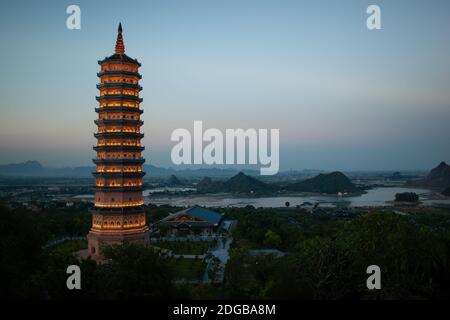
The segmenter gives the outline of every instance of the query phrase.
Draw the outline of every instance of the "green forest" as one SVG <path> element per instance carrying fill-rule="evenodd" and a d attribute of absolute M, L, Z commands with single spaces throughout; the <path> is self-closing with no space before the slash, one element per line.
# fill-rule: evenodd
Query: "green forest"
<path fill-rule="evenodd" d="M 312 214 L 296 208 L 264 209 L 251 207 L 222 209 L 226 219 L 237 220 L 236 227 L 232 230 L 233 241 L 223 283 L 206 284 L 200 283 L 187 283 L 178 281 L 183 275 L 200 276 L 203 262 L 169 259 L 154 249 L 131 244 L 105 249 L 106 263 L 98 264 L 91 260 L 80 260 L 72 253 L 87 246 L 84 240 L 69 241 L 49 247 L 45 244 L 62 237 L 86 236 L 90 226 L 90 212 L 77 209 L 47 210 L 38 213 L 25 210 L 11 210 L 1 205 L 0 212 L 1 299 L 131 299 L 135 298 L 154 299 L 398 299 L 450 299 L 450 216 L 448 210 L 428 208 L 410 208 L 406 215 L 399 215 L 389 209 L 366 211 L 349 210 L 345 212 L 332 210 Z M 68 290 L 66 286 L 66 267 L 73 264 L 79 265 L 82 272 L 82 290 Z M 382 290 L 368 290 L 366 286 L 368 265 L 378 265 L 382 272 Z M 149 207 L 148 212 L 150 222 L 163 217 L 177 208 L 161 207 Z M 253 255 L 253 251 L 260 249 L 276 249 L 285 254 L 280 257 L 269 255 Z"/>

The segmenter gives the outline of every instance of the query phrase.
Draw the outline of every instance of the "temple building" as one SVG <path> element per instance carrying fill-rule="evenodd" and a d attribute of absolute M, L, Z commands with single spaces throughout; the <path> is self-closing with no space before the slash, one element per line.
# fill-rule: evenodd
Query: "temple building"
<path fill-rule="evenodd" d="M 98 75 L 100 82 L 97 86 L 99 90 L 98 107 L 94 110 L 99 114 L 95 122 L 99 131 L 93 135 L 97 138 L 97 144 L 94 148 L 97 157 L 93 161 L 96 165 L 96 170 L 93 174 L 95 178 L 95 191 L 94 207 L 92 211 L 92 227 L 88 235 L 88 254 L 95 259 L 102 259 L 102 248 L 106 245 L 121 244 L 127 241 L 140 242 L 147 245 L 149 237 L 149 229 L 147 224 L 142 191 L 142 179 L 144 175 L 142 168 L 144 161 L 142 154 L 144 147 L 140 144 L 143 136 L 140 129 L 144 122 L 139 118 L 144 111 L 139 107 L 143 99 L 138 96 L 142 88 L 139 84 L 141 76 L 137 71 L 142 64 L 126 55 L 122 32 L 122 27 L 119 23 L 117 39 L 114 54 L 98 62 L 101 68 Z"/>
<path fill-rule="evenodd" d="M 223 215 L 214 211 L 198 206 L 194 206 L 171 214 L 165 218 L 157 222 L 155 226 L 161 230 L 166 229 L 172 234 L 186 233 L 201 234 L 214 234 L 221 226 L 223 219 Z"/>

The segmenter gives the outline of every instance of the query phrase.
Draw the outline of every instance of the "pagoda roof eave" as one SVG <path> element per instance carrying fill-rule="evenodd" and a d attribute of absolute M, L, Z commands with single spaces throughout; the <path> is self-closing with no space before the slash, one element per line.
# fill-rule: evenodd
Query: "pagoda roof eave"
<path fill-rule="evenodd" d="M 112 55 L 101 60 L 98 60 L 98 64 L 100 65 L 106 62 L 119 62 L 128 63 L 136 65 L 141 66 L 141 63 L 136 59 L 134 59 L 125 54 L 120 54 L 116 53 Z"/>

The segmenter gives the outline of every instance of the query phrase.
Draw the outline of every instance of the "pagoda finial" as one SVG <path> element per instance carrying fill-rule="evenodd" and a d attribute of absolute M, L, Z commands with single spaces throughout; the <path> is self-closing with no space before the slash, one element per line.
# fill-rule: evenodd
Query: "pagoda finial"
<path fill-rule="evenodd" d="M 125 47 L 123 42 L 122 29 L 121 23 L 119 23 L 117 39 L 115 49 L 115 53 L 120 54 L 124 54 L 125 50 Z"/>

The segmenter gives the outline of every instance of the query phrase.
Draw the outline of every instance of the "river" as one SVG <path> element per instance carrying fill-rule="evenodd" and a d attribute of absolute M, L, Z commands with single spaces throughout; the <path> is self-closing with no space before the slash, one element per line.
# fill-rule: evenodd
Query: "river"
<path fill-rule="evenodd" d="M 432 191 L 424 189 L 401 187 L 380 187 L 368 190 L 364 195 L 348 197 L 326 195 L 306 196 L 291 196 L 269 197 L 247 197 L 227 195 L 188 195 L 184 196 L 156 195 L 149 192 L 143 192 L 148 195 L 145 199 L 146 204 L 151 203 L 157 205 L 190 206 L 197 205 L 209 207 L 243 207 L 250 205 L 257 207 L 285 207 L 286 202 L 290 202 L 290 206 L 302 205 L 306 202 L 313 204 L 319 203 L 320 206 L 327 207 L 333 207 L 337 205 L 346 205 L 354 207 L 360 207 L 367 206 L 374 207 L 387 206 L 386 201 L 394 200 L 396 193 L 409 192 L 414 192 L 418 194 L 424 205 L 450 205 L 450 200 L 432 200 L 427 197 Z"/>

